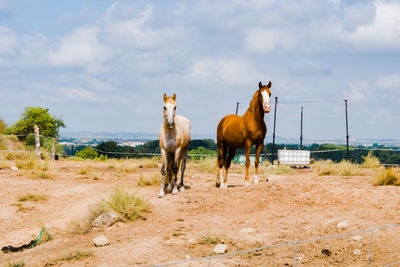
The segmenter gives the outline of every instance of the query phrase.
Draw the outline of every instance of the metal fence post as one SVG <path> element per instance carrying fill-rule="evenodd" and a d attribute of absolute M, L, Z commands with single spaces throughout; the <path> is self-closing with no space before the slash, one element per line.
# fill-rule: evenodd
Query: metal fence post
<path fill-rule="evenodd" d="M 237 102 L 236 110 L 236 114 L 235 112 L 236 116 L 238 114 L 239 102 Z"/>
<path fill-rule="evenodd" d="M 346 150 L 347 152 L 346 156 L 348 160 L 349 158 L 349 142 L 348 125 L 348 107 L 347 109 L 348 103 L 348 99 L 343 100 L 345 101 L 345 106 L 346 122 L 346 148 L 347 146 Z"/>
<path fill-rule="evenodd" d="M 300 150 L 302 150 L 303 136 L 303 105 L 301 108 L 301 127 L 300 131 L 301 129 L 300 134 Z"/>
<path fill-rule="evenodd" d="M 40 142 L 39 129 L 38 125 L 34 125 L 35 139 L 35 145 L 37 158 L 40 159 L 41 154 L 40 149 Z"/>
<path fill-rule="evenodd" d="M 272 148 L 271 159 L 273 165 L 275 158 L 275 138 L 276 122 L 276 117 L 277 107 L 278 97 L 275 97 L 275 103 L 274 114 L 274 118 L 273 135 L 273 139 Z"/>

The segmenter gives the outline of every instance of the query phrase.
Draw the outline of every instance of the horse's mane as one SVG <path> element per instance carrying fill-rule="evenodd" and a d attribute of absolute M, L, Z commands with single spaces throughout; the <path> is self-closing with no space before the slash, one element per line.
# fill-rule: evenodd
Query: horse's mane
<path fill-rule="evenodd" d="M 259 108 L 261 107 L 259 106 L 260 104 L 258 100 L 258 89 L 254 94 L 251 101 L 249 106 L 245 114 L 248 113 L 253 113 L 253 115 L 256 111 L 258 105 L 258 109 Z M 264 113 L 261 110 L 260 108 L 260 114 L 261 113 Z M 263 115 L 262 117 L 264 117 Z"/>

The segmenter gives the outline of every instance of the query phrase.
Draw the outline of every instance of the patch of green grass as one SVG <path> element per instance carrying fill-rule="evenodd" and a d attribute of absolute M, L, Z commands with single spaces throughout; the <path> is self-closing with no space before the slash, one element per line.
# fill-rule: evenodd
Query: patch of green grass
<path fill-rule="evenodd" d="M 198 242 L 200 244 L 207 244 L 205 245 L 213 244 L 217 244 L 221 242 L 221 241 L 218 237 L 218 236 L 214 234 L 209 233 L 199 239 Z"/>
<path fill-rule="evenodd" d="M 44 201 L 48 199 L 49 198 L 45 195 L 41 195 L 39 194 L 27 193 L 29 194 L 22 195 L 18 197 L 18 202 L 31 201 L 35 202 L 40 201 Z"/>
<path fill-rule="evenodd" d="M 140 175 L 138 182 L 138 186 L 142 187 L 149 186 L 153 186 L 160 185 L 161 181 L 161 179 L 160 174 L 155 174 L 157 173 L 153 174 L 150 177 L 146 175 L 147 176 L 145 176 L 141 174 Z"/>
<path fill-rule="evenodd" d="M 390 168 L 386 169 L 384 167 L 380 167 L 382 168 L 377 169 L 376 177 L 375 178 L 372 182 L 372 184 L 375 186 L 386 185 L 395 185 L 400 186 L 400 180 L 399 176 L 396 172 L 394 168 Z"/>
<path fill-rule="evenodd" d="M 143 212 L 149 212 L 148 204 L 140 197 L 133 193 L 129 193 L 125 188 L 121 187 L 115 187 L 113 191 L 110 194 L 107 200 L 103 200 L 102 205 L 107 210 L 111 210 L 121 215 L 121 217 L 127 220 L 135 220 L 143 217 Z"/>
<path fill-rule="evenodd" d="M 57 259 L 57 261 L 77 261 L 85 259 L 94 255 L 92 251 L 82 250 L 76 250 L 74 251 L 69 252 Z"/>

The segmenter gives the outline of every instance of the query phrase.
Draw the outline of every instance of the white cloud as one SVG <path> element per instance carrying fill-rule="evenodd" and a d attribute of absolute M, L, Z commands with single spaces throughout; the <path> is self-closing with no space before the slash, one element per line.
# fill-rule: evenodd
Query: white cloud
<path fill-rule="evenodd" d="M 365 50 L 385 50 L 389 49 L 400 50 L 400 2 L 394 1 L 375 1 L 376 11 L 375 21 L 371 24 L 358 26 L 353 34 L 343 33 L 343 39 L 355 45 L 359 48 Z"/>
<path fill-rule="evenodd" d="M 111 51 L 98 40 L 99 29 L 98 26 L 90 26 L 88 27 L 83 27 L 75 29 L 73 32 L 62 38 L 59 48 L 55 51 L 52 51 L 49 56 L 49 59 L 52 64 L 62 66 L 84 66 L 89 68 L 87 69 L 95 71 L 102 69 L 101 63 L 111 57 Z"/>
<path fill-rule="evenodd" d="M 354 103 L 364 103 L 371 99 L 372 94 L 372 90 L 369 87 L 368 83 L 363 81 L 350 81 L 349 84 L 350 90 L 346 91 L 345 93 L 345 97 L 350 101 Z"/>
<path fill-rule="evenodd" d="M 0 56 L 5 55 L 13 54 L 15 51 L 15 46 L 17 43 L 17 37 L 15 33 L 10 29 L 4 26 L 0 25 Z"/>
<path fill-rule="evenodd" d="M 378 79 L 377 86 L 382 88 L 391 89 L 395 89 L 396 91 L 400 91 L 400 74 L 392 74 L 384 76 L 383 76 Z"/>
<path fill-rule="evenodd" d="M 251 84 L 262 79 L 263 75 L 257 72 L 257 70 L 253 67 L 251 63 L 246 60 L 242 59 L 211 58 L 204 58 L 194 63 L 191 67 L 186 77 L 187 80 L 192 82 L 199 83 L 215 84 L 229 86 L 236 85 L 238 86 Z"/>

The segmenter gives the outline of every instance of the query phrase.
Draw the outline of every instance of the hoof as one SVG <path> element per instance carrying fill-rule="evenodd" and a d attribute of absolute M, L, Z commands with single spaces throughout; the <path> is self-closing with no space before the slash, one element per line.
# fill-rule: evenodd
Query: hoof
<path fill-rule="evenodd" d="M 216 187 L 219 188 L 220 187 L 220 183 L 216 183 Z"/>
<path fill-rule="evenodd" d="M 167 192 L 171 192 L 172 190 L 172 185 L 170 184 L 168 184 L 167 188 Z"/>
<path fill-rule="evenodd" d="M 179 189 L 179 192 L 183 192 L 181 193 L 185 192 L 185 188 L 184 185 L 181 185 Z"/>
<path fill-rule="evenodd" d="M 165 193 L 163 189 L 161 189 L 159 193 L 158 197 L 161 198 L 165 196 Z"/>
<path fill-rule="evenodd" d="M 254 180 L 254 184 L 258 184 L 259 182 L 257 176 Z"/>
<path fill-rule="evenodd" d="M 249 182 L 245 182 L 245 186 L 249 186 L 251 184 Z"/>
<path fill-rule="evenodd" d="M 174 195 L 178 194 L 179 191 L 178 190 L 176 186 L 175 186 L 172 191 L 173 196 Z"/>
<path fill-rule="evenodd" d="M 228 188 L 227 184 L 221 184 L 220 187 L 222 189 L 227 189 Z"/>

